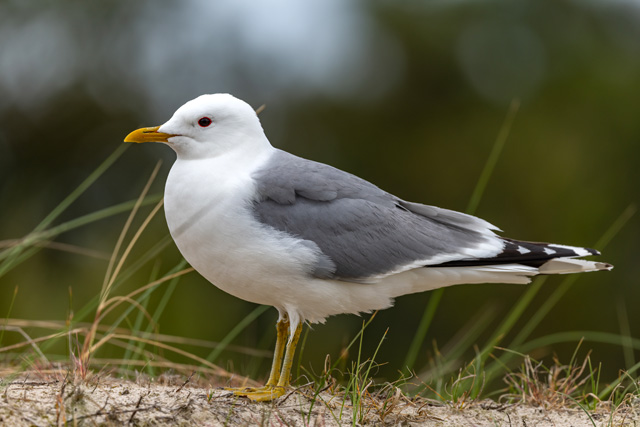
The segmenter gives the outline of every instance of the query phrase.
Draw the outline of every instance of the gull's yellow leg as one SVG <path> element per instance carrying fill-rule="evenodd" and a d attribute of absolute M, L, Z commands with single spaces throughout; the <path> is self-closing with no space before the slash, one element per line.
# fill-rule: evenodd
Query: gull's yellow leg
<path fill-rule="evenodd" d="M 274 386 L 278 384 L 281 376 L 281 369 L 289 332 L 289 322 L 287 317 L 286 319 L 278 321 L 276 326 L 277 330 L 277 334 L 274 354 L 270 376 L 265 386 Z"/>
<path fill-rule="evenodd" d="M 291 370 L 296 349 L 301 333 L 302 329 L 302 323 L 299 323 L 295 331 L 293 336 L 289 342 L 287 346 L 281 374 L 278 383 L 278 387 L 286 387 L 290 385 L 290 376 Z"/>
<path fill-rule="evenodd" d="M 248 398 L 255 401 L 270 401 L 282 396 L 286 393 L 286 389 L 290 384 L 290 375 L 295 352 L 301 333 L 302 327 L 302 323 L 300 323 L 291 337 L 286 346 L 286 350 L 281 372 L 278 380 L 277 385 L 268 385 L 263 388 L 244 394 Z"/>
<path fill-rule="evenodd" d="M 277 334 L 272 366 L 269 378 L 264 387 L 248 387 L 240 388 L 226 387 L 225 390 L 229 391 L 233 391 L 235 395 L 245 396 L 249 393 L 261 392 L 271 388 L 277 386 L 280 378 L 281 369 L 289 332 L 289 323 L 288 318 L 278 321 L 276 326 Z"/>

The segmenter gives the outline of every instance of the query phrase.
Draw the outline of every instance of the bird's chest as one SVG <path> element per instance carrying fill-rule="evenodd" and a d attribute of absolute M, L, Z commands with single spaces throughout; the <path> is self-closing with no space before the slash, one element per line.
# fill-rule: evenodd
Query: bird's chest
<path fill-rule="evenodd" d="M 239 247 L 250 245 L 252 238 L 249 204 L 253 186 L 248 176 L 238 176 L 232 180 L 210 170 L 203 170 L 196 162 L 187 166 L 176 164 L 168 177 L 165 190 L 165 211 L 168 227 L 175 242 L 183 255 L 196 269 L 215 270 L 215 265 L 236 263 Z"/>
<path fill-rule="evenodd" d="M 298 280 L 307 274 L 307 267 L 313 264 L 316 255 L 296 239 L 261 225 L 254 216 L 251 207 L 255 187 L 249 175 L 241 175 L 236 172 L 234 179 L 227 179 L 223 174 L 200 171 L 196 165 L 186 168 L 182 165 L 174 165 L 168 178 L 165 190 L 165 212 L 169 230 L 182 255 L 201 275 L 226 292 L 241 298 L 258 303 L 276 305 L 272 299 L 274 295 L 280 293 L 287 283 Z"/>

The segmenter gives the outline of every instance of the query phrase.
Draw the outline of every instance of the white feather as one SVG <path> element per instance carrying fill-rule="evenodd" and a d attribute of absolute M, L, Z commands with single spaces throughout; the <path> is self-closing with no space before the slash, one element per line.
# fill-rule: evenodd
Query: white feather
<path fill-rule="evenodd" d="M 539 269 L 539 274 L 564 274 L 593 271 L 606 270 L 610 270 L 614 267 L 606 263 L 570 258 L 555 258 L 542 265 Z"/>

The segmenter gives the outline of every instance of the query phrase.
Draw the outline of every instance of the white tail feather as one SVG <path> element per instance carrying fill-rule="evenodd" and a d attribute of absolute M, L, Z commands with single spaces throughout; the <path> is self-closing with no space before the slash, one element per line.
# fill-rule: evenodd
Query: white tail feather
<path fill-rule="evenodd" d="M 603 270 L 611 270 L 613 266 L 606 263 L 590 261 L 580 259 L 566 258 L 556 258 L 550 260 L 538 268 L 540 274 L 564 274 L 584 272 Z"/>

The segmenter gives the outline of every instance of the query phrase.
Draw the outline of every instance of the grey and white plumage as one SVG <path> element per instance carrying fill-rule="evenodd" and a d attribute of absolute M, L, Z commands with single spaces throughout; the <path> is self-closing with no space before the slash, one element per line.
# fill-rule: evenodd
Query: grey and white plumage
<path fill-rule="evenodd" d="M 171 234 L 184 257 L 204 277 L 223 290 L 242 299 L 276 307 L 282 316 L 290 319 L 292 332 L 300 322 L 321 322 L 333 314 L 365 312 L 390 307 L 397 296 L 463 283 L 527 283 L 537 274 L 569 273 L 610 269 L 611 265 L 575 258 L 599 253 L 591 249 L 542 243 L 523 242 L 500 237 L 495 233 L 498 229 L 482 219 L 449 210 L 405 201 L 360 178 L 327 165 L 303 159 L 274 148 L 269 142 L 253 109 L 246 103 L 226 94 L 202 95 L 182 106 L 168 122 L 153 131 L 160 136 L 144 140 L 165 142 L 177 152 L 177 158 L 167 180 L 165 192 L 165 212 Z M 198 125 L 201 118 L 211 119 L 211 125 Z M 129 141 L 143 142 L 142 132 Z"/>

